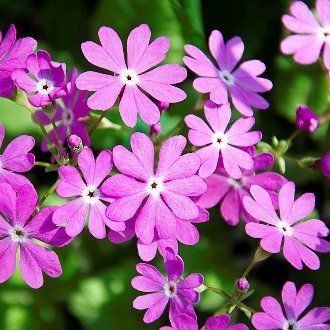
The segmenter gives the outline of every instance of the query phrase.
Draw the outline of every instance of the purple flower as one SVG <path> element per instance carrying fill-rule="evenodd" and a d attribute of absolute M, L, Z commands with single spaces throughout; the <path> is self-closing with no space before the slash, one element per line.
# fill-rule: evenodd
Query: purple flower
<path fill-rule="evenodd" d="M 315 114 L 313 112 L 309 107 L 302 105 L 301 105 L 297 107 L 296 116 L 296 126 L 299 130 L 306 131 L 310 132 L 311 133 L 315 131 L 317 129 L 318 125 L 318 116 Z"/>
<path fill-rule="evenodd" d="M 242 177 L 242 169 L 251 170 L 253 167 L 253 160 L 250 154 L 242 148 L 251 147 L 261 140 L 262 136 L 261 132 L 257 131 L 249 131 L 255 123 L 255 118 L 239 119 L 228 129 L 228 125 L 231 118 L 231 111 L 229 103 L 219 106 L 211 102 L 205 102 L 204 113 L 209 126 L 200 118 L 195 115 L 186 115 L 185 122 L 190 129 L 188 135 L 189 141 L 196 146 L 204 146 L 196 152 L 201 157 L 201 166 L 199 170 L 199 175 L 203 178 L 209 177 L 216 169 L 220 155 L 222 156 L 225 171 L 236 180 Z"/>
<path fill-rule="evenodd" d="M 230 325 L 230 316 L 226 314 L 221 314 L 223 315 L 219 315 L 208 318 L 205 324 L 205 330 L 248 330 L 248 328 L 246 325 L 242 324 Z"/>
<path fill-rule="evenodd" d="M 0 182 L 6 182 L 11 185 L 15 189 L 17 189 L 23 185 L 30 184 L 29 180 L 22 175 L 17 173 L 27 172 L 34 166 L 35 162 L 35 158 L 33 154 L 29 152 L 34 146 L 35 142 L 33 137 L 25 135 L 21 135 L 12 140 L 8 145 L 0 156 Z M 0 122 L 0 148 L 5 136 L 5 131 L 4 127 Z"/>
<path fill-rule="evenodd" d="M 92 152 L 87 146 L 78 156 L 78 165 L 80 172 L 74 167 L 70 165 L 60 167 L 58 172 L 60 177 L 56 190 L 59 196 L 72 199 L 60 207 L 53 213 L 53 222 L 58 225 L 65 225 L 65 231 L 69 236 L 74 237 L 80 234 L 84 226 L 86 221 L 88 221 L 88 227 L 91 234 L 98 239 L 102 239 L 106 237 L 106 226 L 114 230 L 121 231 L 125 229 L 125 224 L 118 222 L 114 222 L 108 219 L 105 214 L 106 208 L 105 202 L 110 202 L 109 198 L 101 193 L 101 189 L 103 180 L 109 175 L 113 165 L 111 152 L 107 150 L 103 150 L 95 160 Z"/>
<path fill-rule="evenodd" d="M 186 139 L 182 136 L 175 136 L 168 139 L 163 143 L 159 153 L 159 159 L 156 171 L 154 171 L 154 145 L 150 138 L 145 134 L 137 132 L 131 135 L 131 152 L 121 145 L 117 146 L 113 149 L 113 157 L 115 166 L 122 173 L 111 176 L 104 184 L 102 191 L 107 195 L 115 199 L 109 206 L 106 213 L 110 220 L 121 222 L 129 220 L 136 215 L 135 232 L 138 238 L 145 244 L 150 244 L 154 238 L 155 228 L 159 238 L 172 238 L 176 236 L 177 230 L 177 218 L 190 222 L 197 218 L 200 212 L 192 198 L 199 196 L 207 189 L 205 182 L 196 173 L 200 165 L 200 159 L 196 154 L 192 153 L 181 155 L 186 145 Z"/>
<path fill-rule="evenodd" d="M 183 314 L 178 314 L 180 315 L 176 315 L 171 321 L 171 326 L 165 326 L 160 328 L 159 330 L 198 330 L 198 326 L 197 322 L 195 318 L 191 316 Z"/>
<path fill-rule="evenodd" d="M 132 279 L 131 285 L 137 290 L 148 293 L 148 294 L 137 297 L 133 303 L 133 307 L 139 310 L 147 309 L 143 319 L 145 323 L 151 323 L 158 319 L 162 314 L 168 303 L 170 304 L 169 316 L 170 320 L 174 319 L 177 315 L 184 314 L 196 319 L 196 315 L 192 306 L 199 301 L 200 295 L 196 290 L 204 281 L 203 275 L 197 273 L 191 274 L 184 278 L 182 276 L 184 269 L 184 264 L 182 259 L 171 249 L 167 249 L 167 254 L 164 260 L 164 264 L 166 271 L 166 276 L 164 276 L 152 265 L 144 263 L 137 264 L 136 269 L 140 275 Z"/>
<path fill-rule="evenodd" d="M 263 153 L 259 155 L 252 155 L 253 161 L 253 167 L 249 170 L 243 170 L 241 179 L 235 179 L 228 175 L 223 166 L 222 160 L 219 161 L 217 168 L 214 174 L 205 179 L 208 188 L 204 194 L 200 196 L 197 203 L 202 207 L 207 208 L 211 208 L 220 203 L 219 208 L 221 214 L 225 221 L 230 225 L 237 225 L 240 219 L 240 218 L 247 222 L 252 221 L 257 221 L 246 212 L 243 206 L 243 198 L 249 195 L 249 190 L 252 184 L 256 184 L 266 189 L 271 196 L 273 204 L 277 207 L 277 192 L 287 180 L 282 176 L 277 173 L 271 172 L 263 172 L 274 163 L 274 158 L 272 154 L 267 153 Z"/>
<path fill-rule="evenodd" d="M 299 63 L 304 65 L 315 63 L 318 59 L 323 48 L 323 57 L 324 63 L 327 69 L 330 70 L 330 0 L 316 0 L 316 6 L 317 18 L 304 2 L 300 1 L 294 1 L 290 7 L 291 15 L 283 15 L 282 19 L 283 23 L 293 34 L 284 39 L 281 44 L 281 51 L 287 55 L 293 55 L 294 60 Z"/>
<path fill-rule="evenodd" d="M 284 256 L 296 269 L 303 269 L 303 263 L 309 268 L 315 270 L 320 268 L 320 262 L 318 257 L 312 250 L 319 252 L 330 252 L 330 243 L 320 237 L 326 237 L 329 232 L 326 226 L 322 221 L 315 219 L 300 221 L 311 214 L 314 210 L 315 202 L 314 194 L 310 193 L 306 193 L 296 200 L 294 200 L 295 190 L 295 186 L 293 182 L 289 182 L 284 184 L 279 193 L 278 198 L 279 212 L 280 216 L 277 215 L 269 193 L 262 187 L 255 185 L 251 187 L 250 192 L 253 198 L 246 196 L 242 199 L 246 211 L 262 223 L 255 223 L 251 222 L 246 224 L 245 228 L 248 235 L 255 238 L 261 238 L 260 244 L 263 249 L 271 253 L 277 253 L 281 251 L 283 242 L 283 252 Z"/>
<path fill-rule="evenodd" d="M 57 256 L 53 251 L 36 243 L 40 241 L 53 246 L 59 247 L 67 244 L 72 240 L 65 233 L 63 228 L 56 227 L 51 220 L 52 214 L 57 207 L 53 206 L 44 208 L 35 215 L 32 215 L 36 209 L 38 198 L 36 191 L 31 184 L 22 186 L 16 193 L 11 186 L 6 183 L 0 183 L 0 211 L 2 215 L 0 219 L 0 283 L 4 282 L 12 276 L 16 267 L 16 256 L 19 250 L 19 255 L 20 272 L 23 279 L 30 287 L 37 289 L 43 285 L 43 272 L 52 277 L 59 277 L 62 272 L 61 266 Z"/>
<path fill-rule="evenodd" d="M 316 162 L 316 168 L 320 169 L 323 174 L 327 177 L 330 178 L 330 151 L 329 151 L 325 153 L 320 160 Z"/>
<path fill-rule="evenodd" d="M 78 153 L 82 150 L 83 146 L 83 145 L 82 141 L 80 137 L 74 134 L 71 134 L 67 140 L 67 142 L 69 147 L 74 153 Z"/>
<path fill-rule="evenodd" d="M 160 238 L 158 235 L 157 230 L 155 230 L 154 237 L 151 243 L 145 244 L 140 240 L 138 240 L 137 245 L 139 256 L 144 261 L 151 261 L 155 257 L 158 250 L 162 257 L 165 257 L 166 248 L 169 247 L 173 249 L 177 254 L 178 250 L 178 241 L 187 245 L 195 245 L 199 240 L 199 231 L 195 228 L 194 223 L 201 223 L 209 220 L 209 213 L 203 209 L 199 207 L 199 214 L 197 218 L 189 221 L 178 219 L 180 218 L 175 217 L 176 221 L 176 227 L 181 229 L 174 232 L 175 236 L 168 238 Z M 115 232 L 113 231 L 109 233 L 109 238 L 112 243 L 119 244 L 135 238 L 135 231 L 136 215 L 135 217 L 126 222 L 126 229 L 121 232 Z"/>
<path fill-rule="evenodd" d="M 0 31 L 0 96 L 7 97 L 11 95 L 14 91 L 14 83 L 11 77 L 13 70 L 18 69 L 25 69 L 26 65 L 25 61 L 28 56 L 33 53 L 37 46 L 37 42 L 32 38 L 28 37 L 19 39 L 16 40 L 16 30 L 15 25 L 11 24 L 6 34 L 3 39 Z"/>
<path fill-rule="evenodd" d="M 50 105 L 56 99 L 62 97 L 66 94 L 65 73 L 65 64 L 52 62 L 49 54 L 45 51 L 38 51 L 37 54 L 32 54 L 27 57 L 26 62 L 26 66 L 28 73 L 21 69 L 14 70 L 11 77 L 15 83 L 20 89 L 29 94 L 29 102 L 36 107 L 44 107 Z"/>
<path fill-rule="evenodd" d="M 86 96 L 87 92 L 81 91 L 76 88 L 76 79 L 78 75 L 77 69 L 73 68 L 70 72 L 67 80 L 68 90 L 66 95 L 64 96 L 55 104 L 56 110 L 54 117 L 54 121 L 57 122 L 58 134 L 62 143 L 66 140 L 67 136 L 74 134 L 81 138 L 84 145 L 89 146 L 90 144 L 90 140 L 88 132 L 82 121 L 90 113 L 90 109 L 87 105 Z M 43 125 L 47 125 L 51 124 L 51 120 L 44 111 L 40 110 L 35 112 L 39 120 Z M 53 129 L 49 133 L 51 141 L 58 146 L 59 142 Z M 43 151 L 47 151 L 47 140 L 44 139 L 41 146 Z"/>
<path fill-rule="evenodd" d="M 82 50 L 87 60 L 98 67 L 111 71 L 111 75 L 89 71 L 82 74 L 77 78 L 77 85 L 79 89 L 96 92 L 88 100 L 89 107 L 96 110 L 106 110 L 114 106 L 118 98 L 122 94 L 119 106 L 119 111 L 123 121 L 127 126 L 132 127 L 136 126 L 138 113 L 144 122 L 150 125 L 157 123 L 160 117 L 160 111 L 158 107 L 145 93 L 149 94 L 153 98 L 159 101 L 171 103 L 179 102 L 186 98 L 186 94 L 180 89 L 172 85 L 182 82 L 187 76 L 186 69 L 176 64 L 166 64 L 153 69 L 149 70 L 164 60 L 169 49 L 169 40 L 165 37 L 159 37 L 149 44 L 151 35 L 148 25 L 142 24 L 131 31 L 127 41 L 127 61 L 126 63 L 122 43 L 117 33 L 109 27 L 100 27 L 98 34 L 101 45 L 88 41 L 82 44 Z"/>
<path fill-rule="evenodd" d="M 183 58 L 184 63 L 194 72 L 201 77 L 194 80 L 193 85 L 196 90 L 202 93 L 210 93 L 210 99 L 217 104 L 223 104 L 228 102 L 228 93 L 230 93 L 231 99 L 235 107 L 245 116 L 252 116 L 253 112 L 252 108 L 261 109 L 267 109 L 269 105 L 267 101 L 258 94 L 269 91 L 272 87 L 272 83 L 267 79 L 259 77 L 266 69 L 265 65 L 259 60 L 254 60 L 246 61 L 236 68 L 243 54 L 244 48 L 244 44 L 240 37 L 235 37 L 231 39 L 225 44 L 222 34 L 215 29 L 211 34 L 209 40 L 209 49 L 216 63 L 211 62 L 205 54 L 195 46 L 190 45 L 186 45 L 185 49 L 189 56 Z"/>
<path fill-rule="evenodd" d="M 236 288 L 241 292 L 246 292 L 250 287 L 250 285 L 247 279 L 245 278 L 241 278 L 236 281 Z"/>
<path fill-rule="evenodd" d="M 330 319 L 330 307 L 317 307 L 302 315 L 308 306 L 311 304 L 314 293 L 314 287 L 310 284 L 304 284 L 297 293 L 295 283 L 287 281 L 283 287 L 282 294 L 283 309 L 277 300 L 271 296 L 267 296 L 262 299 L 260 304 L 264 312 L 258 312 L 253 315 L 252 319 L 252 323 L 257 330 L 280 329 L 299 329 L 303 330 L 320 329 L 325 330 L 329 329 L 329 324 L 327 323 Z"/>

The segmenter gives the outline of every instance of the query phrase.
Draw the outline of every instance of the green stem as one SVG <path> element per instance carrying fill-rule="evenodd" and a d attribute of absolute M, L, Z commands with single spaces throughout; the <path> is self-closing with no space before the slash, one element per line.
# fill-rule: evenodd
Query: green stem
<path fill-rule="evenodd" d="M 49 196 L 53 193 L 56 188 L 58 181 L 58 179 L 49 189 L 45 194 L 40 200 L 37 207 L 39 209 L 44 203 Z"/>
<path fill-rule="evenodd" d="M 53 118 L 51 121 L 51 122 L 55 135 L 56 138 L 58 142 L 59 147 L 62 147 L 62 142 L 60 138 L 57 126 Z"/>
<path fill-rule="evenodd" d="M 289 139 L 288 137 L 287 141 L 289 147 L 291 146 L 293 141 L 301 132 L 302 131 L 296 130 L 289 136 Z"/>
<path fill-rule="evenodd" d="M 100 115 L 98 119 L 95 123 L 91 128 L 89 131 L 89 135 L 91 136 L 93 132 L 102 120 L 106 115 L 110 109 L 106 111 L 103 111 L 101 115 Z"/>
<path fill-rule="evenodd" d="M 230 294 L 221 289 L 216 288 L 212 287 L 206 286 L 206 290 L 212 291 L 213 292 L 227 299 L 230 298 L 231 300 L 232 296 Z"/>
<path fill-rule="evenodd" d="M 35 162 L 35 165 L 38 166 L 44 167 L 49 168 L 47 167 L 52 167 L 55 165 L 45 162 L 37 162 L 39 161 Z"/>

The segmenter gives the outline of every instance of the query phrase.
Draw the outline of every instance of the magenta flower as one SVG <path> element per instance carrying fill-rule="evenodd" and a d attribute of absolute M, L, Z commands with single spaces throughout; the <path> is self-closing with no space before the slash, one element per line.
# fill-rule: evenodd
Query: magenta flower
<path fill-rule="evenodd" d="M 81 74 L 77 79 L 77 85 L 79 89 L 95 92 L 88 100 L 89 107 L 96 110 L 107 110 L 115 105 L 118 97 L 122 94 L 119 106 L 119 112 L 126 126 L 132 127 L 136 126 L 138 113 L 144 122 L 150 125 L 157 123 L 160 117 L 160 110 L 150 96 L 156 100 L 171 103 L 179 102 L 186 98 L 186 94 L 180 89 L 172 85 L 182 82 L 187 76 L 186 69 L 176 64 L 166 64 L 150 70 L 164 60 L 169 49 L 169 40 L 165 37 L 159 37 L 149 44 L 151 35 L 148 25 L 142 24 L 131 31 L 127 41 L 127 63 L 125 60 L 123 46 L 118 34 L 109 27 L 100 27 L 98 34 L 102 46 L 88 40 L 82 44 L 82 50 L 87 60 L 94 65 L 103 69 L 109 70 L 112 74 L 106 74 L 90 71 Z"/>
<path fill-rule="evenodd" d="M 190 129 L 188 134 L 189 142 L 196 146 L 203 146 L 197 152 L 201 159 L 201 166 L 199 170 L 199 175 L 203 178 L 209 177 L 216 169 L 220 155 L 222 156 L 224 168 L 229 175 L 235 179 L 241 178 L 242 174 L 242 169 L 251 170 L 253 166 L 253 160 L 250 154 L 242 148 L 251 147 L 261 140 L 262 136 L 261 132 L 257 131 L 249 131 L 255 123 L 255 118 L 239 119 L 228 129 L 228 125 L 231 118 L 231 110 L 229 104 L 225 104 L 220 106 L 216 105 L 212 102 L 205 102 L 204 113 L 209 126 L 200 118 L 195 115 L 186 115 L 185 122 Z"/>
<path fill-rule="evenodd" d="M 56 102 L 56 112 L 54 116 L 54 121 L 57 122 L 58 134 L 62 144 L 70 134 L 74 134 L 80 137 L 84 145 L 89 146 L 90 144 L 90 138 L 86 127 L 82 121 L 91 112 L 87 105 L 86 96 L 87 92 L 77 90 L 75 82 L 79 72 L 74 67 L 70 72 L 67 79 L 68 91 L 66 95 L 61 98 L 61 101 Z M 43 125 L 47 125 L 51 124 L 51 120 L 43 110 L 37 110 L 36 114 L 39 120 Z M 49 133 L 51 141 L 58 146 L 60 144 L 53 129 Z M 44 139 L 41 146 L 43 151 L 47 151 L 47 140 Z"/>
<path fill-rule="evenodd" d="M 330 71 L 330 0 L 316 0 L 316 7 L 317 17 L 315 17 L 313 13 L 303 1 L 294 1 L 290 8 L 291 14 L 282 16 L 283 25 L 294 34 L 285 38 L 282 42 L 280 47 L 282 52 L 287 55 L 293 55 L 294 60 L 299 63 L 305 65 L 315 63 L 320 56 L 320 53 L 323 52 L 323 58 L 325 66 Z"/>
<path fill-rule="evenodd" d="M 12 276 L 15 270 L 17 253 L 19 253 L 20 272 L 23 279 L 29 286 L 35 289 L 40 288 L 43 284 L 43 272 L 52 277 L 59 277 L 62 272 L 61 266 L 57 256 L 53 251 L 38 244 L 38 241 L 54 246 L 59 247 L 63 246 L 69 243 L 71 239 L 65 233 L 63 228 L 56 227 L 51 220 L 52 215 L 56 207 L 47 207 L 38 212 L 36 215 L 32 215 L 36 209 L 38 198 L 36 191 L 31 184 L 22 186 L 17 192 L 7 183 L 0 183 L 0 211 L 2 215 L 0 219 L 0 283 L 4 282 Z"/>
<path fill-rule="evenodd" d="M 283 309 L 277 300 L 271 296 L 267 296 L 262 299 L 260 304 L 264 312 L 258 312 L 253 315 L 252 319 L 252 323 L 257 330 L 282 329 L 299 329 L 303 330 L 320 329 L 325 330 L 329 329 L 329 324 L 325 322 L 330 321 L 330 307 L 317 307 L 302 315 L 306 309 L 311 304 L 315 290 L 311 284 L 304 284 L 297 293 L 295 283 L 287 281 L 283 287 L 282 294 Z"/>
<path fill-rule="evenodd" d="M 132 304 L 134 308 L 140 310 L 147 309 L 143 319 L 144 323 L 151 323 L 158 319 L 164 311 L 168 303 L 170 304 L 169 316 L 170 320 L 181 314 L 187 315 L 195 319 L 197 318 L 192 305 L 199 301 L 200 295 L 196 290 L 204 281 L 203 275 L 197 273 L 191 274 L 184 278 L 182 276 L 184 269 L 184 261 L 171 249 L 167 249 L 167 254 L 164 260 L 164 265 L 167 274 L 164 276 L 152 265 L 144 263 L 137 264 L 136 269 L 140 275 L 132 279 L 131 285 L 137 290 L 148 293 L 148 294 L 137 297 Z"/>
<path fill-rule="evenodd" d="M 12 74 L 12 78 L 15 83 L 20 89 L 29 94 L 29 102 L 36 107 L 44 107 L 50 105 L 56 99 L 62 97 L 66 94 L 65 74 L 65 64 L 52 62 L 49 54 L 45 51 L 38 51 L 37 54 L 32 54 L 27 57 L 26 62 L 26 66 L 28 73 L 21 69 L 14 70 Z"/>
<path fill-rule="evenodd" d="M 263 249 L 271 253 L 277 253 L 281 251 L 283 242 L 283 252 L 284 256 L 296 269 L 303 269 L 303 263 L 309 268 L 315 270 L 320 268 L 320 262 L 318 257 L 312 250 L 319 252 L 330 252 L 330 243 L 321 238 L 327 236 L 329 232 L 326 226 L 322 221 L 315 219 L 300 221 L 311 214 L 314 210 L 315 202 L 314 194 L 310 193 L 306 193 L 294 202 L 295 186 L 293 182 L 289 182 L 284 184 L 279 193 L 278 198 L 279 212 L 280 216 L 277 215 L 269 193 L 262 187 L 255 185 L 251 187 L 250 192 L 253 198 L 246 196 L 243 199 L 243 204 L 247 212 L 262 223 L 255 223 L 251 222 L 246 224 L 245 228 L 248 235 L 255 238 L 261 238 L 260 244 Z"/>
<path fill-rule="evenodd" d="M 65 225 L 65 231 L 70 237 L 75 237 L 81 233 L 86 222 L 88 221 L 88 227 L 91 234 L 98 239 L 102 239 L 106 237 L 106 226 L 117 231 L 121 231 L 125 229 L 125 224 L 118 222 L 114 222 L 108 219 L 105 214 L 106 208 L 105 202 L 110 202 L 109 198 L 101 193 L 102 181 L 109 175 L 113 165 L 111 152 L 107 150 L 103 150 L 95 160 L 91 150 L 86 147 L 78 156 L 78 167 L 82 174 L 73 166 L 69 165 L 60 167 L 58 172 L 60 177 L 56 190 L 59 196 L 72 199 L 60 207 L 53 213 L 53 222 L 57 225 Z"/>
<path fill-rule="evenodd" d="M 246 212 L 243 206 L 243 198 L 249 195 L 249 190 L 252 184 L 256 184 L 267 190 L 271 197 L 274 206 L 277 206 L 277 192 L 287 180 L 282 176 L 277 173 L 271 172 L 263 172 L 268 168 L 273 165 L 274 161 L 273 155 L 268 153 L 264 153 L 259 155 L 252 155 L 253 161 L 253 167 L 249 170 L 243 170 L 241 179 L 235 179 L 228 175 L 223 166 L 222 160 L 220 159 L 215 173 L 206 178 L 205 181 L 208 187 L 206 192 L 198 198 L 198 205 L 205 208 L 211 208 L 220 203 L 219 208 L 221 214 L 225 221 L 230 225 L 237 225 L 240 219 L 240 218 L 247 222 L 252 221 L 257 221 Z"/>
<path fill-rule="evenodd" d="M 102 191 L 107 195 L 115 199 L 109 206 L 106 213 L 109 219 L 120 222 L 129 220 L 136 215 L 135 232 L 138 238 L 145 244 L 150 244 L 154 238 L 155 228 L 159 238 L 172 238 L 176 236 L 177 228 L 177 218 L 187 221 L 191 221 L 199 216 L 199 210 L 192 198 L 202 195 L 207 188 L 205 182 L 196 174 L 200 165 L 200 159 L 196 154 L 192 153 L 181 155 L 186 145 L 186 139 L 182 136 L 175 136 L 166 140 L 160 149 L 157 169 L 154 172 L 154 145 L 150 138 L 145 134 L 137 132 L 131 135 L 131 147 L 133 152 L 128 151 L 125 147 L 118 145 L 113 150 L 113 157 L 115 166 L 122 173 L 111 176 L 104 184 Z"/>
<path fill-rule="evenodd" d="M 215 29 L 211 34 L 209 40 L 209 49 L 217 64 L 212 63 L 203 52 L 193 45 L 186 45 L 185 49 L 189 56 L 185 56 L 183 60 L 187 67 L 201 77 L 194 79 L 193 85 L 196 90 L 202 93 L 210 93 L 210 99 L 217 104 L 223 104 L 228 102 L 228 93 L 230 94 L 232 102 L 239 112 L 246 116 L 252 116 L 253 112 L 252 108 L 261 109 L 267 109 L 269 106 L 268 102 L 258 94 L 269 91 L 272 87 L 271 81 L 267 79 L 259 77 L 266 69 L 265 65 L 259 60 L 251 60 L 243 63 L 237 67 L 237 65 L 243 54 L 244 48 L 244 44 L 240 37 L 235 37 L 231 39 L 225 44 L 222 34 Z"/>
<path fill-rule="evenodd" d="M 27 172 L 34 166 L 35 162 L 35 158 L 33 154 L 29 152 L 34 147 L 35 141 L 33 137 L 25 135 L 21 135 L 12 140 L 8 145 L 0 156 L 0 182 L 6 182 L 11 185 L 14 189 L 18 189 L 23 185 L 30 184 L 30 181 L 22 175 L 17 173 Z M 5 136 L 5 131 L 4 127 L 0 122 L 0 148 L 2 144 Z"/>
<path fill-rule="evenodd" d="M 182 220 L 176 217 L 176 227 L 181 229 L 174 232 L 175 236 L 168 238 L 160 238 L 158 235 L 157 230 L 155 230 L 153 241 L 149 244 L 145 244 L 140 240 L 138 240 L 137 245 L 139 256 L 144 261 L 151 261 L 155 257 L 158 249 L 161 256 L 165 257 L 166 248 L 170 247 L 176 254 L 178 251 L 178 241 L 183 244 L 190 245 L 195 245 L 199 240 L 199 231 L 195 228 L 194 223 L 201 223 L 209 220 L 209 213 L 200 207 L 198 218 L 187 221 L 188 220 Z M 113 231 L 109 233 L 109 238 L 112 243 L 119 244 L 128 241 L 135 237 L 135 231 L 136 215 L 135 217 L 126 222 L 126 229 L 121 232 L 117 232 Z"/>
<path fill-rule="evenodd" d="M 296 123 L 295 121 L 296 126 L 299 130 L 306 131 L 311 133 L 315 131 L 317 129 L 319 122 L 318 117 L 309 107 L 302 105 L 301 105 L 297 107 L 296 116 Z"/>
<path fill-rule="evenodd" d="M 6 34 L 3 38 L 0 31 L 0 96 L 7 97 L 14 93 L 14 83 L 11 77 L 13 70 L 18 69 L 25 69 L 26 65 L 25 61 L 28 56 L 33 53 L 37 46 L 37 42 L 32 38 L 28 37 L 19 39 L 16 40 L 16 30 L 15 25 L 11 24 Z"/>

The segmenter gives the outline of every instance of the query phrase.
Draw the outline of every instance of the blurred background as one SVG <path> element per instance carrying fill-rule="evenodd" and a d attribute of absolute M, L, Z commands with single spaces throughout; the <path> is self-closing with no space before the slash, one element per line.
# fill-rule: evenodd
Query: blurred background
<path fill-rule="evenodd" d="M 301 66 L 294 63 L 291 58 L 282 56 L 279 51 L 279 43 L 285 33 L 279 17 L 287 11 L 290 0 L 232 0 L 228 1 L 214 0 L 69 0 L 0 0 L 0 28 L 2 32 L 6 31 L 10 23 L 15 23 L 19 36 L 31 36 L 38 40 L 38 48 L 48 50 L 54 60 L 66 62 L 69 68 L 76 66 L 81 72 L 90 66 L 81 53 L 80 44 L 87 40 L 97 41 L 97 29 L 103 25 L 111 26 L 125 39 L 131 29 L 142 23 L 149 23 L 154 38 L 160 35 L 168 35 L 172 44 L 166 61 L 182 63 L 183 47 L 186 43 L 193 43 L 205 51 L 207 37 L 212 29 L 220 29 L 226 39 L 236 35 L 241 36 L 245 43 L 244 59 L 258 58 L 267 64 L 265 76 L 274 82 L 274 89 L 266 96 L 271 105 L 268 111 L 257 113 L 257 128 L 264 132 L 264 141 L 270 142 L 272 135 L 285 139 L 293 132 L 296 104 L 307 104 L 319 114 L 329 108 L 326 78 L 319 63 L 309 66 Z M 18 274 L 0 286 L 0 330 L 32 329 L 158 329 L 161 325 L 170 324 L 165 316 L 150 327 L 142 323 L 143 312 L 132 309 L 132 301 L 138 294 L 130 285 L 130 281 L 135 275 L 135 264 L 139 262 L 134 241 L 118 246 L 111 244 L 106 240 L 98 241 L 85 232 L 69 246 L 57 251 L 62 262 L 63 274 L 59 279 L 50 279 L 46 277 L 45 284 L 40 290 L 34 291 L 25 285 Z M 211 220 L 207 223 L 199 225 L 202 240 L 194 247 L 180 247 L 180 253 L 185 261 L 187 273 L 200 272 L 204 274 L 208 285 L 222 288 L 228 291 L 232 290 L 234 281 L 249 263 L 259 241 L 247 237 L 242 226 L 230 227 L 226 225 L 215 207 L 211 212 Z M 312 283 L 316 288 L 314 305 L 327 305 L 329 290 L 329 260 L 321 255 L 321 270 L 316 272 L 306 269 L 297 272 L 280 256 L 272 256 L 252 272 L 250 279 L 255 293 L 245 302 L 254 309 L 259 309 L 259 298 L 269 294 L 279 297 L 285 280 L 291 280 L 300 285 L 307 282 Z M 317 197 L 317 216 L 326 221 L 330 218 L 330 200 L 329 181 L 316 172 L 303 169 L 287 162 L 287 178 L 296 182 L 299 192 L 314 192 Z M 32 124 L 29 113 L 8 100 L 0 99 L 0 119 L 7 131 L 6 142 L 19 134 L 32 134 L 40 145 L 41 135 L 37 126 Z M 325 124 L 313 136 L 301 134 L 290 152 L 293 157 L 318 156 L 330 148 L 329 126 Z M 187 100 L 177 105 L 171 106 L 162 120 L 163 132 L 169 131 L 184 114 L 190 112 L 198 97 L 191 85 L 193 77 L 191 73 L 183 86 L 188 95 Z M 118 143 L 127 144 L 129 132 L 106 129 L 94 132 L 92 143 L 95 151 L 105 148 L 111 148 Z M 224 303 L 215 293 L 204 292 L 197 309 L 201 324 Z M 28 175 L 42 195 L 56 180 L 55 174 L 45 174 L 42 168 L 36 168 Z M 37 145 L 34 151 L 38 161 L 49 161 L 49 155 L 41 153 Z M 248 321 L 240 311 L 232 314 L 235 320 Z M 109 119 L 121 124 L 116 110 L 109 114 Z M 49 204 L 62 202 L 53 194 L 48 201 Z M 154 261 L 155 265 L 162 267 L 161 259 L 157 257 Z M 139 124 L 136 130 L 147 131 L 146 126 Z M 309 5 L 314 6 L 314 1 L 307 1 Z"/>

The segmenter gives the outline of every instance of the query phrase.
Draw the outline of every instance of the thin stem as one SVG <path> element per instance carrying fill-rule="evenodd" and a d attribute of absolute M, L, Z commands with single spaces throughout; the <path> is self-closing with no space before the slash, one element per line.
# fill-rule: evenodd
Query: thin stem
<path fill-rule="evenodd" d="M 34 163 L 36 164 L 34 165 L 44 167 L 46 168 L 55 166 L 53 164 L 45 162 L 40 162 L 38 161 Z"/>
<path fill-rule="evenodd" d="M 58 144 L 61 148 L 62 145 L 62 142 L 60 138 L 57 126 L 53 118 L 51 121 L 51 122 L 55 135 L 56 138 L 58 142 Z"/>
<path fill-rule="evenodd" d="M 254 267 L 257 264 L 253 261 L 255 260 L 253 259 L 246 269 L 241 276 L 241 278 L 246 278 L 251 271 Z"/>
<path fill-rule="evenodd" d="M 206 286 L 206 290 L 212 291 L 213 292 L 217 294 L 222 296 L 223 297 L 229 299 L 227 298 L 231 299 L 233 297 L 230 294 L 221 289 L 216 288 L 212 287 Z"/>
<path fill-rule="evenodd" d="M 287 140 L 288 145 L 290 146 L 292 145 L 292 141 L 302 132 L 298 130 L 295 130 L 289 137 Z"/>
<path fill-rule="evenodd" d="M 50 195 L 53 193 L 56 188 L 58 181 L 57 179 L 56 181 L 49 189 L 45 194 L 40 200 L 37 207 L 39 209 Z"/>
<path fill-rule="evenodd" d="M 106 111 L 103 111 L 101 115 L 100 115 L 98 119 L 95 123 L 91 128 L 89 131 L 89 135 L 91 136 L 93 132 L 102 120 L 106 115 L 110 109 Z"/>

